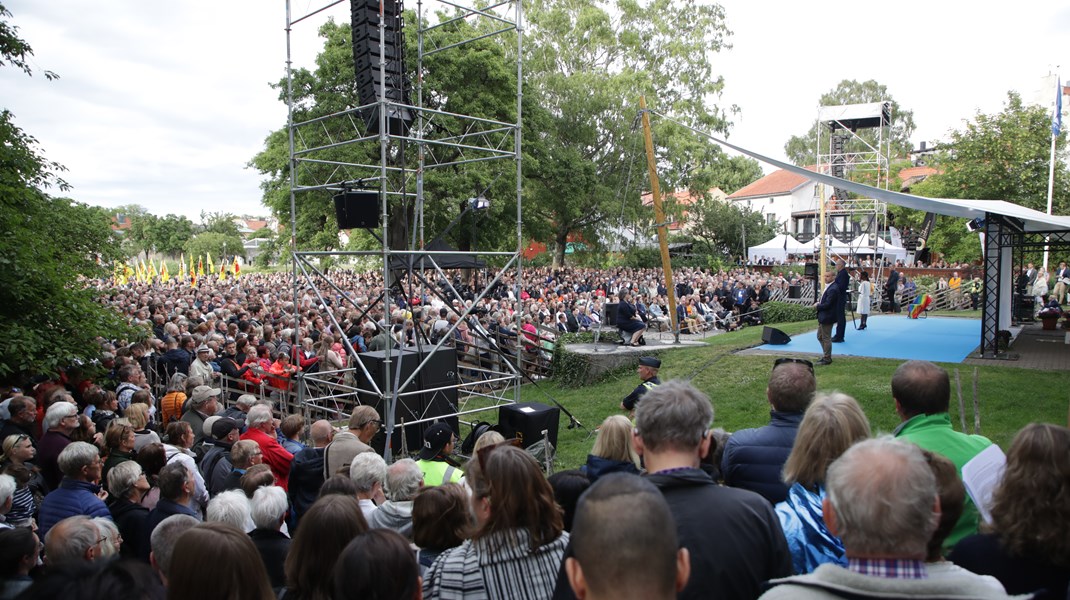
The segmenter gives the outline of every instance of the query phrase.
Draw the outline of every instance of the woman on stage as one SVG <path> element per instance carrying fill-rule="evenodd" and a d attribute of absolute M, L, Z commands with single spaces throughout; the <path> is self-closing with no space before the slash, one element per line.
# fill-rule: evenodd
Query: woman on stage
<path fill-rule="evenodd" d="M 856 312 L 861 316 L 861 323 L 857 330 L 865 330 L 867 327 L 867 320 L 870 312 L 872 291 L 872 283 L 870 282 L 868 272 L 864 271 L 859 271 L 858 297 L 857 301 Z"/>
<path fill-rule="evenodd" d="M 638 314 L 632 300 L 634 295 L 629 291 L 623 291 L 620 296 L 620 300 L 617 308 L 616 325 L 621 331 L 631 335 L 630 346 L 639 346 L 639 340 L 647 327 Z"/>

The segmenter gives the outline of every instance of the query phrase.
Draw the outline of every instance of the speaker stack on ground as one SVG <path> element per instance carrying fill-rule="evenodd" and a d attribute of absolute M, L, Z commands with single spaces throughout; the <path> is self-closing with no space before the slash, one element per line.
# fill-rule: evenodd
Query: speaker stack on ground
<path fill-rule="evenodd" d="M 356 80 L 361 106 L 377 103 L 381 95 L 389 101 L 401 104 L 410 104 L 403 57 L 403 3 L 398 0 L 381 0 L 383 31 L 380 31 L 380 0 L 351 0 L 351 19 L 353 51 Z M 406 107 L 390 106 L 386 118 L 388 133 L 395 135 L 406 135 L 414 119 L 412 111 Z M 379 133 L 379 104 L 361 112 L 369 133 Z M 385 62 L 380 73 L 380 57 Z"/>
<path fill-rule="evenodd" d="M 556 448 L 557 444 L 560 409 L 535 402 L 525 402 L 500 407 L 498 429 L 506 439 L 519 438 L 524 449 L 543 439 L 542 433 L 545 429 L 551 445 Z"/>
<path fill-rule="evenodd" d="M 762 335 L 762 339 L 764 343 L 774 345 L 784 345 L 790 343 L 791 339 L 789 335 L 778 329 L 769 326 L 765 326 Z"/>
<path fill-rule="evenodd" d="M 453 348 L 444 348 L 432 353 L 430 347 L 419 351 L 409 348 L 389 350 L 390 370 L 388 382 L 385 367 L 388 351 L 365 352 L 357 355 L 381 391 L 392 389 L 396 380 L 399 386 L 404 383 L 427 356 L 431 356 L 430 360 L 408 386 L 400 389 L 398 393 L 421 392 L 399 396 L 394 413 L 395 429 L 391 445 L 394 455 L 406 449 L 411 453 L 418 452 L 423 442 L 423 431 L 431 425 L 431 421 L 401 427 L 401 423 L 440 417 L 459 435 L 457 412 L 457 358 Z M 384 427 L 373 439 L 371 444 L 377 452 L 382 453 L 386 440 L 385 423 L 387 416 L 385 404 L 386 400 L 372 393 L 362 391 L 359 395 L 360 403 L 374 406 L 384 421 Z M 358 386 L 361 390 L 370 390 L 371 386 L 363 372 L 357 370 Z M 404 445 L 401 437 L 404 429 Z"/>

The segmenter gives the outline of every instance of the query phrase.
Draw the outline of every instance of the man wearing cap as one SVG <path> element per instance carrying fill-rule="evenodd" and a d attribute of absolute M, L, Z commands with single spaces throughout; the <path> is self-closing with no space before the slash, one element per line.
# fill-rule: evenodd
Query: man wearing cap
<path fill-rule="evenodd" d="M 652 356 L 644 356 L 639 359 L 639 363 L 637 371 L 642 381 L 621 403 L 621 409 L 628 411 L 633 411 L 637 403 L 646 392 L 661 384 L 657 376 L 661 363 L 659 358 Z"/>
<path fill-rule="evenodd" d="M 218 407 L 218 398 L 222 390 L 205 385 L 195 387 L 187 409 L 180 419 L 189 423 L 195 436 L 194 445 L 198 444 L 205 438 L 204 423 L 207 418 L 215 414 Z"/>
<path fill-rule="evenodd" d="M 199 463 L 199 469 L 211 496 L 213 496 L 222 491 L 227 477 L 233 469 L 229 458 L 233 444 L 239 440 L 241 422 L 227 417 L 213 417 L 205 421 L 206 425 L 214 419 L 210 427 L 210 437 L 206 437 L 204 441 L 204 453 Z"/>
<path fill-rule="evenodd" d="M 209 363 L 211 355 L 211 350 L 206 344 L 202 344 L 197 348 L 196 357 L 189 366 L 189 376 L 201 376 L 205 382 L 209 382 L 214 378 L 218 378 L 218 374 Z"/>
<path fill-rule="evenodd" d="M 458 464 L 449 457 L 454 448 L 454 433 L 448 424 L 441 422 L 432 424 L 425 432 L 423 446 L 419 453 L 416 464 L 424 474 L 424 486 L 436 486 L 451 482 L 456 483 L 463 479 L 463 473 Z"/>

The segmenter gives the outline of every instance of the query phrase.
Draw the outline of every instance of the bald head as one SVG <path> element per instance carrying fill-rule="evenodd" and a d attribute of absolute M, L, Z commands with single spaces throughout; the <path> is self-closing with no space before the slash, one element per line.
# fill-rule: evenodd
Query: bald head
<path fill-rule="evenodd" d="M 912 360 L 901 364 L 893 375 L 891 383 L 892 393 L 900 413 L 904 420 L 920 414 L 931 415 L 947 412 L 949 408 L 950 392 L 949 374 L 946 370 L 928 361 Z"/>
<path fill-rule="evenodd" d="M 329 421 L 321 419 L 313 423 L 310 429 L 310 436 L 314 447 L 318 448 L 325 447 L 331 440 L 333 436 L 333 428 Z"/>

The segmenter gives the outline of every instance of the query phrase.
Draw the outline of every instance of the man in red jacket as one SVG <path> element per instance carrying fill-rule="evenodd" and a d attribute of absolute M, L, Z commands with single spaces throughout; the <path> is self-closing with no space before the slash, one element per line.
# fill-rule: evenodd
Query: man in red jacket
<path fill-rule="evenodd" d="M 270 406 L 257 404 L 250 409 L 246 418 L 247 430 L 240 439 L 256 441 L 262 451 L 263 463 L 269 465 L 276 479 L 276 484 L 284 489 L 288 489 L 288 478 L 293 457 L 291 453 L 285 450 L 277 440 L 276 425 Z"/>

